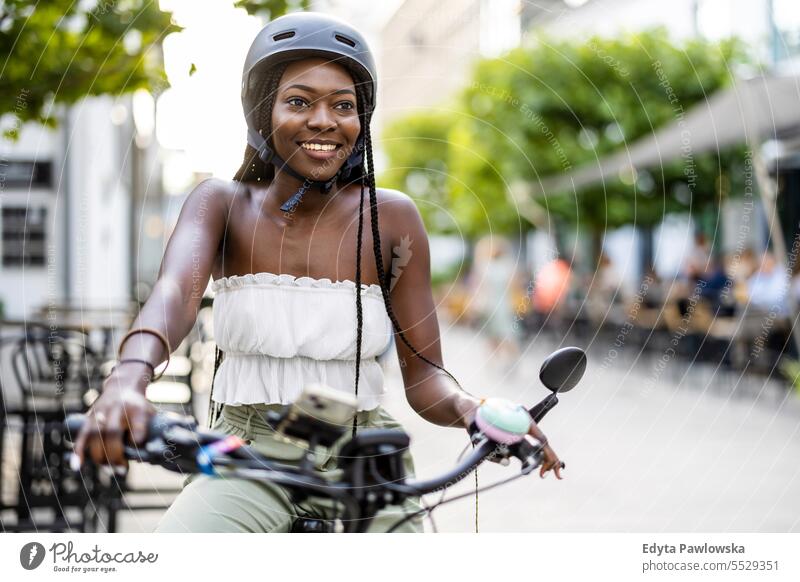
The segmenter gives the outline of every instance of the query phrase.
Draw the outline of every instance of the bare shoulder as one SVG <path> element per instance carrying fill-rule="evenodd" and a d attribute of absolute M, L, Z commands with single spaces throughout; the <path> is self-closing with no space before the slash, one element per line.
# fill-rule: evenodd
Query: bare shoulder
<path fill-rule="evenodd" d="M 412 207 L 416 209 L 416 205 L 411 197 L 402 191 L 385 188 L 376 188 L 378 202 L 381 206 L 386 205 L 395 209 L 400 209 Z"/>
<path fill-rule="evenodd" d="M 196 193 L 210 202 L 212 201 L 216 204 L 223 204 L 227 209 L 231 207 L 233 202 L 237 197 L 241 197 L 249 193 L 248 187 L 241 182 L 213 177 L 202 181 L 193 189 L 192 196 Z"/>
<path fill-rule="evenodd" d="M 386 229 L 395 241 L 399 240 L 401 236 L 408 236 L 411 232 L 418 236 L 426 233 L 424 225 L 418 207 L 412 198 L 407 194 L 398 190 L 383 188 L 376 188 L 377 199 L 380 212 L 381 227 Z"/>
<path fill-rule="evenodd" d="M 237 192 L 241 195 L 243 188 L 239 183 L 217 178 L 208 178 L 197 184 L 186 197 L 181 210 L 178 224 L 186 224 L 193 228 L 201 228 L 210 234 L 220 232 L 227 222 L 234 198 Z"/>

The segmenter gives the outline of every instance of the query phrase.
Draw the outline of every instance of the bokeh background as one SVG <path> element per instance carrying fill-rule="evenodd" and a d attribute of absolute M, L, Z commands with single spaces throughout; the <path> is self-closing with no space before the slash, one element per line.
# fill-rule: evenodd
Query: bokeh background
<path fill-rule="evenodd" d="M 0 355 L 2 385 L 0 519 L 4 531 L 78 529 L 150 531 L 180 486 L 180 476 L 136 464 L 124 480 L 98 473 L 91 493 L 59 460 L 64 446 L 50 430 L 63 409 L 85 409 L 95 396 L 120 338 L 153 287 L 165 246 L 187 193 L 209 175 L 229 180 L 241 163 L 246 133 L 239 95 L 243 58 L 256 32 L 270 19 L 291 10 L 320 10 L 343 18 L 363 31 L 377 56 L 380 79 L 374 134 L 379 186 L 406 191 L 419 206 L 430 234 L 433 278 L 446 364 L 470 392 L 533 404 L 547 393 L 536 378 L 543 357 L 561 345 L 578 345 L 590 354 L 587 376 L 542 425 L 567 467 L 562 483 L 530 477 L 480 495 L 478 520 L 483 531 L 800 531 L 800 334 L 796 328 L 800 288 L 800 4 L 792 0 L 304 0 L 55 0 L 48 2 L 0 2 Z M 179 348 L 165 379 L 151 386 L 147 396 L 162 407 L 206 418 L 214 350 L 210 289 L 194 329 Z M 452 464 L 466 442 L 462 433 L 423 422 L 406 403 L 396 362 L 389 372 L 389 410 L 410 430 L 419 475 L 433 475 Z M 431 531 L 469 531 L 475 526 L 475 500 L 469 497 L 437 509 Z M 478 474 L 482 485 L 508 476 L 509 468 L 487 465 Z M 414 254 L 413 241 L 393 251 L 398 268 Z M 62 369 L 53 373 L 54 349 Z M 469 492 L 469 481 L 451 494 Z"/>

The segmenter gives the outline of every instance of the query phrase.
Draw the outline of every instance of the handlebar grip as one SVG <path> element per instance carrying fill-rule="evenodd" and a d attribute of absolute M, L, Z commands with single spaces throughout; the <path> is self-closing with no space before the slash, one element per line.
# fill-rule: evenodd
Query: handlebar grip
<path fill-rule="evenodd" d="M 193 430 L 197 426 L 190 420 L 174 413 L 159 413 L 152 416 L 149 423 L 147 433 L 145 440 L 148 441 L 163 436 L 164 432 L 170 428 L 180 426 L 188 428 Z M 68 442 L 73 443 L 86 421 L 87 415 L 75 413 L 67 416 L 64 422 L 64 434 L 65 438 Z"/>

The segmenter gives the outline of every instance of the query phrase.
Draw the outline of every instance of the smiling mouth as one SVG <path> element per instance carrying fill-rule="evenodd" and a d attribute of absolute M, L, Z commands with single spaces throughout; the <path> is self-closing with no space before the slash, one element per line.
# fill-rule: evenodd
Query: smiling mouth
<path fill-rule="evenodd" d="M 303 142 L 299 142 L 300 147 L 308 151 L 329 152 L 335 151 L 341 147 L 341 144 L 327 143 Z"/>

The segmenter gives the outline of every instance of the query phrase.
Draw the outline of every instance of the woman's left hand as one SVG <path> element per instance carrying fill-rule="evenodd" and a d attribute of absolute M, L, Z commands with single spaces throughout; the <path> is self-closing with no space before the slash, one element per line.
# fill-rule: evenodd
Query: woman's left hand
<path fill-rule="evenodd" d="M 563 479 L 561 473 L 565 468 L 565 464 L 559 459 L 557 455 L 550 446 L 546 437 L 535 422 L 531 420 L 531 425 L 528 434 L 539 441 L 540 443 L 544 443 L 543 451 L 544 455 L 540 469 L 540 477 L 544 478 L 548 471 L 553 470 L 558 480 Z"/>
<path fill-rule="evenodd" d="M 544 457 L 540 469 L 540 477 L 544 478 L 548 471 L 553 470 L 558 480 L 563 479 L 561 472 L 565 469 L 565 465 L 549 445 L 546 437 L 535 422 L 531 419 L 531 425 L 528 434 L 544 445 L 543 449 Z M 480 405 L 480 401 L 475 400 L 465 404 L 468 411 L 461 416 L 465 428 L 469 429 L 475 417 L 477 410 Z"/>

